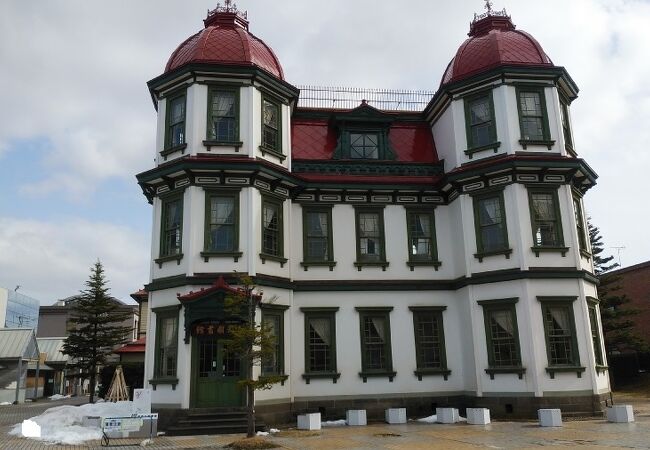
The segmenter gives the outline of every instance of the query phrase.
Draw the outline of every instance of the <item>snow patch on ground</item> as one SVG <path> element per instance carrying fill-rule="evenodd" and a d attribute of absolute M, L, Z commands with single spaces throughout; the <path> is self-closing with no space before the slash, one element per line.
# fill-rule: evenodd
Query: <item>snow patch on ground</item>
<path fill-rule="evenodd" d="M 275 433 L 279 433 L 280 431 L 279 429 L 271 428 L 270 431 L 270 433 L 274 434 Z"/>
<path fill-rule="evenodd" d="M 49 397 L 49 400 L 54 401 L 70 398 L 72 396 L 68 395 L 64 395 L 66 396 L 60 394 L 56 394 Z"/>
<path fill-rule="evenodd" d="M 85 427 L 81 425 L 85 416 L 103 417 L 120 416 L 131 416 L 133 404 L 129 401 L 115 403 L 109 402 L 83 405 L 79 406 L 65 405 L 48 409 L 40 415 L 29 419 L 41 427 L 41 438 L 29 438 L 55 444 L 77 445 L 89 440 L 98 440 L 103 436 L 99 427 Z M 9 434 L 18 436 L 22 436 L 22 424 L 19 423 L 12 428 Z"/>
<path fill-rule="evenodd" d="M 2 402 L 1 401 L 0 406 L 8 406 L 13 404 L 9 402 L 8 402 Z"/>
<path fill-rule="evenodd" d="M 329 427 L 346 426 L 347 424 L 346 420 L 344 419 L 339 419 L 341 420 L 325 421 L 321 422 L 321 425 L 325 427 Z"/>
<path fill-rule="evenodd" d="M 437 415 L 433 415 L 426 417 L 415 420 L 418 422 L 425 423 L 436 423 L 437 421 Z"/>

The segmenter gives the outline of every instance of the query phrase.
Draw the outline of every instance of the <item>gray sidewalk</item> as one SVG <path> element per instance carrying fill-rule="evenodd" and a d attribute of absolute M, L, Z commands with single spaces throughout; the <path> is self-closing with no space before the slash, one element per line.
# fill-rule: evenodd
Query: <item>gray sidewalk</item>
<path fill-rule="evenodd" d="M 505 448 L 511 449 L 534 448 L 549 446 L 556 448 L 580 446 L 584 448 L 650 448 L 650 409 L 647 404 L 635 405 L 636 422 L 629 424 L 611 424 L 602 419 L 565 421 L 563 428 L 539 428 L 535 422 L 495 422 L 487 426 L 425 424 L 413 422 L 403 425 L 372 424 L 366 427 L 347 427 L 325 428 L 319 432 L 298 432 L 289 430 L 266 438 L 285 449 L 370 449 L 374 450 L 396 449 Z M 29 417 L 39 414 L 49 407 L 65 404 L 79 404 L 85 399 L 71 399 L 64 402 L 41 402 L 32 405 L 0 407 L 0 449 L 23 450 L 45 449 L 50 450 L 72 449 L 77 450 L 102 448 L 99 442 L 91 442 L 82 446 L 58 446 L 6 435 L 11 425 Z M 220 436 L 156 437 L 152 445 L 144 447 L 150 449 L 197 449 L 220 448 L 237 439 L 241 439 L 244 435 L 220 435 Z M 132 449 L 142 441 L 138 440 L 113 440 L 110 449 Z"/>

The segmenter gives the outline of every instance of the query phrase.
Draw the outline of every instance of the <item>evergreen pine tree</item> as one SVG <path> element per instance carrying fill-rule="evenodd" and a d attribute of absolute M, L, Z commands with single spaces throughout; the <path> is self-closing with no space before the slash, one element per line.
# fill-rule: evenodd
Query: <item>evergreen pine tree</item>
<path fill-rule="evenodd" d="M 594 271 L 599 278 L 598 295 L 600 302 L 601 320 L 603 329 L 606 351 L 608 355 L 625 350 L 644 350 L 644 342 L 634 328 L 634 323 L 630 318 L 638 312 L 626 305 L 631 301 L 626 295 L 621 293 L 620 276 L 608 273 L 620 266 L 617 262 L 612 262 L 615 257 L 603 255 L 605 249 L 599 229 L 591 223 L 591 218 L 587 219 L 589 237 L 591 242 Z"/>
<path fill-rule="evenodd" d="M 246 390 L 247 430 L 247 437 L 253 437 L 255 433 L 255 391 L 270 389 L 273 385 L 283 381 L 285 377 L 278 375 L 267 375 L 254 378 L 253 373 L 254 366 L 262 364 L 266 360 L 272 358 L 275 352 L 275 338 L 267 326 L 255 324 L 256 310 L 262 299 L 260 295 L 254 293 L 254 287 L 250 278 L 243 276 L 241 280 L 242 288 L 239 295 L 232 295 L 226 298 L 226 309 L 236 315 L 246 317 L 246 321 L 241 324 L 228 326 L 228 337 L 227 342 L 228 350 L 240 356 L 243 368 L 242 372 L 243 377 L 239 382 L 239 387 Z"/>
<path fill-rule="evenodd" d="M 107 358 L 116 346 L 124 343 L 130 335 L 132 328 L 120 325 L 132 315 L 129 311 L 121 309 L 119 304 L 109 296 L 109 291 L 101 262 L 98 260 L 91 269 L 90 277 L 85 283 L 86 289 L 82 290 L 72 306 L 71 317 L 70 321 L 72 325 L 63 345 L 63 353 L 70 356 L 74 361 L 73 366 L 79 369 L 83 378 L 89 378 L 90 402 L 94 402 L 98 368 L 105 364 Z"/>

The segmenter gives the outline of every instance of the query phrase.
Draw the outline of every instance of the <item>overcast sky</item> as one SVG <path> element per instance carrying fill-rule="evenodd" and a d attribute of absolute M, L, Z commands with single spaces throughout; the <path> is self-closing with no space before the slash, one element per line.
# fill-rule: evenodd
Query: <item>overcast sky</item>
<path fill-rule="evenodd" d="M 180 42 L 200 29 L 207 10 L 215 7 L 214 0 L 173 1 L 169 0 L 57 0 L 45 1 L 1 0 L 0 11 L 0 285 L 39 298 L 44 305 L 79 292 L 96 258 L 103 261 L 113 294 L 123 300 L 149 280 L 151 209 L 136 183 L 135 174 L 153 166 L 155 113 L 145 82 L 162 73 L 168 57 Z M 598 185 L 586 195 L 586 210 L 600 230 L 608 247 L 625 246 L 620 254 L 623 267 L 650 259 L 650 207 L 647 175 L 650 162 L 650 2 L 638 0 L 510 0 L 506 3 L 496 0 L 495 9 L 506 7 L 517 27 L 534 35 L 557 66 L 565 66 L 581 90 L 572 108 L 576 151 L 600 174 Z M 280 2 L 241 0 L 237 6 L 249 12 L 250 30 L 273 48 L 284 68 L 287 81 L 297 84 L 436 90 L 445 67 L 466 36 L 474 12 L 484 12 L 482 0 L 445 2 L 426 0 L 395 1 L 361 0 L 287 0 Z"/>

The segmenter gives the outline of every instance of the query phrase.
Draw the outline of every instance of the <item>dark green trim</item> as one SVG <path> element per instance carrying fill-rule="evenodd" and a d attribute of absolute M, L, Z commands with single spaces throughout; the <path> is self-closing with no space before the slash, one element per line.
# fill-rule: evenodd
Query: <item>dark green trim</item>
<path fill-rule="evenodd" d="M 164 161 L 166 161 L 168 156 L 176 152 L 181 152 L 181 154 L 184 154 L 187 147 L 187 143 L 185 143 L 169 148 L 165 149 L 159 152 L 159 154 L 163 157 Z"/>
<path fill-rule="evenodd" d="M 440 291 L 451 291 L 461 289 L 468 286 L 526 279 L 571 279 L 584 280 L 594 285 L 598 285 L 598 279 L 593 273 L 572 267 L 532 267 L 528 270 L 512 269 L 506 269 L 474 273 L 469 278 L 465 276 L 453 279 L 388 280 L 384 279 L 364 280 L 347 279 L 337 280 L 314 280 L 292 281 L 287 278 L 267 276 L 260 274 L 252 277 L 255 285 L 266 286 L 293 290 L 297 292 L 324 292 L 331 291 L 344 292 L 367 291 L 421 291 L 425 290 Z M 150 292 L 190 285 L 210 286 L 221 275 L 227 278 L 228 282 L 236 283 L 238 279 L 234 273 L 201 273 L 194 276 L 180 275 L 158 278 L 145 286 Z"/>
<path fill-rule="evenodd" d="M 178 254 L 161 257 L 154 259 L 154 262 L 161 268 L 164 263 L 166 262 L 173 261 L 177 261 L 177 265 L 180 265 L 180 262 L 184 256 L 183 252 Z"/>
<path fill-rule="evenodd" d="M 354 307 L 359 315 L 361 352 L 362 360 L 362 369 L 359 374 L 365 384 L 368 377 L 387 377 L 391 383 L 396 375 L 396 373 L 393 369 L 390 320 L 390 313 L 394 307 Z M 364 334 L 364 319 L 369 317 L 379 318 L 384 320 L 385 327 L 383 339 L 383 351 L 385 355 L 385 367 L 378 369 L 368 369 L 369 362 L 368 357 L 367 344 Z"/>
<path fill-rule="evenodd" d="M 575 319 L 575 315 L 573 306 L 578 297 L 574 296 L 537 296 L 537 299 L 540 303 L 545 336 L 548 366 L 546 370 L 552 380 L 555 376 L 556 372 L 576 372 L 578 379 L 585 370 L 585 368 L 581 366 L 577 338 Z M 572 356 L 572 360 L 566 364 L 551 364 L 552 357 L 551 344 L 548 325 L 546 318 L 549 307 L 558 307 L 565 308 L 569 316 L 569 323 L 571 335 L 570 339 Z"/>
<path fill-rule="evenodd" d="M 407 252 L 409 260 L 405 263 L 409 266 L 412 272 L 415 266 L 432 266 L 437 271 L 442 264 L 438 259 L 438 251 L 436 227 L 435 214 L 435 207 L 427 208 L 418 207 L 414 208 L 405 206 L 406 214 L 407 242 Z M 429 238 L 431 247 L 431 254 L 424 257 L 417 257 L 412 254 L 412 241 L 414 237 L 412 233 L 411 221 L 415 219 L 419 215 L 425 215 L 429 217 L 430 225 L 429 235 L 423 237 Z"/>
<path fill-rule="evenodd" d="M 341 374 L 337 371 L 336 323 L 336 314 L 339 309 L 338 307 L 301 307 L 300 310 L 304 315 L 304 372 L 301 377 L 305 380 L 306 384 L 310 384 L 311 379 L 331 379 L 335 385 Z M 311 358 L 311 349 L 309 343 L 309 324 L 310 320 L 315 318 L 320 319 L 325 319 L 329 321 L 330 335 L 330 342 L 329 346 L 331 370 L 327 371 L 312 371 L 309 366 Z"/>
<path fill-rule="evenodd" d="M 396 176 L 432 176 L 444 174 L 444 167 L 442 162 L 428 164 L 418 163 L 396 163 L 391 161 L 371 160 L 363 160 L 309 161 L 302 160 L 292 162 L 292 173 L 310 173 L 344 175 L 374 175 L 381 176 L 385 175 Z"/>
<path fill-rule="evenodd" d="M 493 91 L 491 87 L 489 89 L 478 92 L 464 98 L 465 125 L 467 144 L 468 149 L 463 152 L 471 159 L 474 153 L 486 150 L 492 150 L 496 153 L 501 143 L 497 141 L 497 129 L 496 118 L 493 99 Z M 490 143 L 479 145 L 473 141 L 470 107 L 472 103 L 482 99 L 487 99 L 490 112 L 490 120 L 491 124 L 489 130 Z"/>
<path fill-rule="evenodd" d="M 523 376 L 525 369 L 522 365 L 521 351 L 516 310 L 516 304 L 519 298 L 505 298 L 501 299 L 483 300 L 476 302 L 483 308 L 484 324 L 484 328 L 486 339 L 488 362 L 488 367 L 484 370 L 493 380 L 495 374 L 508 373 L 516 373 L 520 380 Z M 494 345 L 491 330 L 490 320 L 492 313 L 506 311 L 510 313 L 513 325 L 513 339 L 516 353 L 515 358 L 515 364 L 502 365 L 498 364 L 495 358 Z"/>
<path fill-rule="evenodd" d="M 272 196 L 262 195 L 261 200 L 261 219 L 260 223 L 261 229 L 261 250 L 259 256 L 263 264 L 268 260 L 279 262 L 282 268 L 288 260 L 284 256 L 284 201 Z M 264 210 L 267 205 L 277 208 L 277 246 L 277 254 L 272 254 L 265 251 L 267 250 L 264 246 Z"/>
<path fill-rule="evenodd" d="M 353 264 L 360 272 L 364 266 L 371 267 L 381 267 L 384 272 L 389 264 L 386 259 L 385 242 L 384 213 L 384 206 L 355 206 L 355 220 L 356 242 L 356 260 Z M 379 229 L 380 249 L 379 259 L 377 260 L 363 259 L 361 252 L 361 241 L 359 215 L 363 213 L 370 213 L 377 214 Z"/>
<path fill-rule="evenodd" d="M 563 258 L 569 250 L 565 245 L 562 222 L 562 217 L 559 205 L 558 192 L 559 186 L 547 187 L 539 187 L 535 185 L 529 185 L 528 190 L 529 209 L 531 224 L 531 228 L 533 243 L 532 249 L 538 258 L 540 252 L 560 252 Z M 537 245 L 536 238 L 536 232 L 535 234 L 537 220 L 535 218 L 535 212 L 533 206 L 533 196 L 536 194 L 550 194 L 552 197 L 553 207 L 555 218 L 557 243 L 550 244 L 542 243 Z"/>
<path fill-rule="evenodd" d="M 165 307 L 152 308 L 152 311 L 155 315 L 155 330 L 154 353 L 154 377 L 148 382 L 155 387 L 158 384 L 171 384 L 173 391 L 178 383 L 178 359 L 179 347 L 178 342 L 179 320 L 179 313 L 181 305 L 174 305 Z M 174 373 L 170 374 L 162 374 L 160 364 L 160 344 L 162 341 L 162 333 L 161 322 L 165 319 L 175 319 L 175 328 L 172 341 L 175 349 L 175 360 Z"/>
<path fill-rule="evenodd" d="M 444 326 L 443 311 L 446 310 L 446 306 L 417 306 L 408 308 L 412 311 L 416 360 L 416 369 L 414 373 L 417 377 L 419 382 L 424 375 L 443 375 L 445 382 L 451 372 L 447 366 L 446 348 Z M 422 315 L 432 314 L 438 323 L 438 334 L 437 338 L 439 342 L 440 363 L 440 367 L 425 367 L 422 359 L 421 348 L 422 344 L 421 340 L 422 338 L 418 333 L 418 325 Z"/>
<path fill-rule="evenodd" d="M 572 134 L 570 117 L 569 110 L 569 101 L 566 96 L 561 93 L 559 94 L 560 106 L 560 116 L 561 126 L 565 143 L 565 150 L 570 154 L 575 154 L 575 151 L 573 147 L 573 139 Z"/>
<path fill-rule="evenodd" d="M 201 254 L 205 262 L 209 262 L 210 257 L 233 257 L 235 263 L 243 254 L 239 249 L 239 239 L 241 219 L 240 214 L 239 200 L 240 194 L 240 189 L 221 189 L 204 187 L 205 196 L 204 227 L 204 241 L 203 250 Z M 233 248 L 225 251 L 215 251 L 211 249 L 211 235 L 210 231 L 211 221 L 211 201 L 213 197 L 222 197 L 232 199 L 234 212 L 233 210 L 234 223 L 232 224 L 233 230 Z"/>
<path fill-rule="evenodd" d="M 155 377 L 153 378 L 148 380 L 149 384 L 152 385 L 154 391 L 155 391 L 158 385 L 170 385 L 172 386 L 172 390 L 175 390 L 177 385 L 179 381 L 179 379 L 174 377 Z"/>
<path fill-rule="evenodd" d="M 261 111 L 261 137 L 259 149 L 262 153 L 263 157 L 267 152 L 283 161 L 287 156 L 283 154 L 283 135 L 282 131 L 283 121 L 282 112 L 283 114 L 282 103 L 277 101 L 278 100 L 264 92 L 261 92 L 261 105 L 260 103 Z M 264 132 L 265 128 L 264 119 L 264 103 L 267 102 L 277 108 L 277 133 L 275 146 L 270 145 L 264 141 Z"/>
<path fill-rule="evenodd" d="M 153 261 L 161 267 L 163 262 L 174 260 L 179 264 L 183 256 L 183 231 L 184 209 L 184 190 L 178 192 L 174 192 L 160 199 L 161 203 L 159 247 L 159 257 Z M 178 250 L 176 253 L 171 253 L 171 250 L 166 248 L 165 243 L 166 230 L 165 226 L 169 203 L 179 201 L 180 215 L 181 218 L 179 228 L 180 238 L 180 242 Z"/>
<path fill-rule="evenodd" d="M 186 134 L 187 124 L 187 86 L 183 86 L 166 95 L 166 105 L 165 112 L 166 110 L 165 123 L 165 135 L 163 151 L 168 151 L 171 153 L 182 149 L 180 147 L 187 144 L 187 138 Z M 184 141 L 172 146 L 172 136 L 170 128 L 172 126 L 171 121 L 171 102 L 182 98 L 184 100 L 183 113 L 183 131 L 182 133 Z M 166 153 L 164 156 L 161 151 L 162 156 L 166 157 Z"/>
<path fill-rule="evenodd" d="M 316 206 L 312 205 L 303 205 L 302 208 L 303 256 L 303 260 L 300 264 L 306 272 L 310 266 L 327 266 L 331 272 L 336 263 L 334 259 L 333 244 L 332 205 L 320 205 Z M 307 254 L 308 256 L 307 215 L 311 213 L 322 213 L 326 214 L 327 220 L 327 250 L 328 260 L 320 260 L 308 259 Z"/>
<path fill-rule="evenodd" d="M 587 229 L 584 218 L 581 195 L 578 194 L 572 189 L 572 196 L 574 212 L 576 224 L 576 232 L 578 236 L 578 245 L 581 256 L 586 257 L 588 260 L 591 256 L 587 239 Z"/>
<path fill-rule="evenodd" d="M 268 310 L 269 311 L 285 311 L 291 307 L 288 305 L 284 305 L 272 303 L 261 303 L 259 306 L 262 311 Z"/>
<path fill-rule="evenodd" d="M 277 362 L 277 371 L 272 371 L 270 372 L 265 370 L 265 362 L 261 361 L 261 376 L 285 376 L 285 356 L 284 352 L 285 348 L 284 341 L 284 312 L 290 307 L 282 305 L 259 305 L 262 312 L 261 321 L 262 325 L 267 317 L 273 317 L 278 318 L 278 324 L 279 326 L 277 342 L 275 342 L 277 350 L 276 358 Z M 280 383 L 284 386 L 284 380 Z"/>
<path fill-rule="evenodd" d="M 161 307 L 157 307 L 151 308 L 151 311 L 157 314 L 171 314 L 176 313 L 176 315 L 181 308 L 183 306 L 179 304 L 178 305 L 174 305 Z"/>
<path fill-rule="evenodd" d="M 203 145 L 207 147 L 209 152 L 212 146 L 234 146 L 237 150 L 243 144 L 240 141 L 240 117 L 241 113 L 240 108 L 240 87 L 229 85 L 222 85 L 210 84 L 208 87 L 207 108 L 206 125 L 206 140 L 203 141 Z M 212 120 L 212 115 L 213 95 L 217 92 L 225 92 L 234 94 L 234 112 L 235 127 L 234 138 L 232 141 L 224 140 L 219 140 L 212 136 L 211 130 Z"/>
<path fill-rule="evenodd" d="M 594 355 L 594 360 L 596 368 L 601 367 L 605 367 L 605 363 L 602 345 L 602 328 L 598 319 L 600 315 L 599 302 L 590 297 L 587 297 L 588 316 L 590 328 L 590 332 L 592 339 L 592 343 Z"/>
<path fill-rule="evenodd" d="M 548 112 L 545 95 L 545 86 L 522 84 L 516 84 L 515 87 L 516 93 L 517 107 L 519 119 L 521 138 L 519 142 L 525 150 L 528 145 L 540 145 L 547 146 L 550 151 L 555 142 L 550 137 L 550 132 L 548 118 Z M 540 101 L 542 128 L 542 134 L 541 139 L 525 139 L 523 129 L 523 120 L 524 116 L 522 114 L 520 97 L 522 93 L 536 93 L 539 95 Z"/>
<path fill-rule="evenodd" d="M 507 220 L 504 197 L 504 189 L 499 189 L 473 195 L 474 222 L 476 239 L 477 251 L 474 256 L 482 263 L 483 257 L 501 254 L 506 256 L 507 260 L 512 252 L 509 243 L 507 225 Z M 480 223 L 480 203 L 485 200 L 494 199 L 498 199 L 501 216 L 501 233 L 504 244 L 503 248 L 489 250 L 485 251 L 482 235 L 482 231 Z"/>
<path fill-rule="evenodd" d="M 385 161 L 391 161 L 396 159 L 394 150 L 391 148 L 390 141 L 388 136 L 389 130 L 388 126 L 382 125 L 377 125 L 373 126 L 347 123 L 339 124 L 339 139 L 332 158 L 336 160 L 350 160 L 356 162 L 362 161 L 365 163 L 369 163 Z M 353 158 L 351 153 L 352 149 L 351 134 L 370 135 L 376 135 L 377 139 L 377 158 Z"/>

